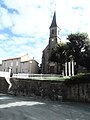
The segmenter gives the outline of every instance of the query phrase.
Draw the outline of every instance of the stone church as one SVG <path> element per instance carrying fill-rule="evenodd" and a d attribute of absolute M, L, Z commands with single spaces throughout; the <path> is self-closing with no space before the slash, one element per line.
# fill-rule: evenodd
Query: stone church
<path fill-rule="evenodd" d="M 60 29 L 57 24 L 56 19 L 56 12 L 54 12 L 53 18 L 49 29 L 50 33 L 49 34 L 49 40 L 48 44 L 44 50 L 43 49 L 42 58 L 42 73 L 45 74 L 57 74 L 57 68 L 58 66 L 57 63 L 56 63 L 49 61 L 50 56 L 52 51 L 55 49 L 57 44 L 61 42 L 60 35 L 59 37 L 60 33 Z M 60 69 L 58 67 L 58 71 L 58 73 Z"/>

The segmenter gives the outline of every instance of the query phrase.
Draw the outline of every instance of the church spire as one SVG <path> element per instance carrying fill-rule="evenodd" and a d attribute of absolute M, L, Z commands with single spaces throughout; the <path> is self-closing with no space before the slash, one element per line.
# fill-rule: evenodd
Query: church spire
<path fill-rule="evenodd" d="M 57 27 L 56 18 L 56 10 L 54 13 L 52 22 L 50 28 Z"/>

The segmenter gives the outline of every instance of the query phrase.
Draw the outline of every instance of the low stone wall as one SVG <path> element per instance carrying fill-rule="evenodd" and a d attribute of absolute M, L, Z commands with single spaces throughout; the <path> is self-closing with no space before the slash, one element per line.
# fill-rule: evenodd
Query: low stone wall
<path fill-rule="evenodd" d="M 78 84 L 66 84 L 66 94 L 65 92 L 66 96 L 66 99 L 69 100 L 75 101 L 86 102 L 90 102 L 90 83 L 80 83 Z"/>
<path fill-rule="evenodd" d="M 63 97 L 63 100 L 75 101 L 86 102 L 90 102 L 90 84 L 89 82 L 79 83 L 74 83 L 74 84 L 67 82 L 57 81 L 41 80 L 34 80 L 24 79 L 14 78 L 9 79 L 11 80 L 12 85 L 11 90 L 14 95 L 29 96 L 41 96 L 43 98 L 48 98 L 52 100 L 62 100 Z"/>
<path fill-rule="evenodd" d="M 61 99 L 62 93 L 62 89 L 63 85 L 61 81 L 58 82 L 58 81 L 39 80 L 30 80 L 26 79 L 28 80 L 24 79 L 12 78 L 10 80 L 12 84 L 11 90 L 14 95 L 30 96 L 41 96 L 43 98 L 50 98 L 52 100 L 56 100 Z"/>
<path fill-rule="evenodd" d="M 7 83 L 5 78 L 4 77 L 0 77 L 0 93 L 7 93 L 8 91 L 9 84 Z"/>

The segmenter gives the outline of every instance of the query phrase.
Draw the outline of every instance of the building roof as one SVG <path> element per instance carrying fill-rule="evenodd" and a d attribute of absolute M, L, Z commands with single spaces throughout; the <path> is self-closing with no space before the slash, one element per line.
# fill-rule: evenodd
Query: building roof
<path fill-rule="evenodd" d="M 54 12 L 53 18 L 50 28 L 57 27 L 56 18 L 56 12 Z"/>
<path fill-rule="evenodd" d="M 47 51 L 48 47 L 49 49 L 49 44 L 48 44 L 42 52 Z"/>
<path fill-rule="evenodd" d="M 24 55 L 19 57 L 11 58 L 3 60 L 1 61 L 8 61 L 13 60 L 20 59 L 21 62 L 24 62 L 35 61 L 35 62 L 39 63 L 35 60 L 33 59 L 35 58 L 30 58 L 28 55 L 29 54 Z M 0 65 L 1 65 L 1 64 L 0 63 Z"/>
<path fill-rule="evenodd" d="M 29 58 L 28 54 L 24 55 L 19 57 L 9 58 L 1 61 L 8 61 L 12 60 L 21 59 L 21 63 L 23 61 L 29 61 L 30 60 L 30 56 Z"/>
<path fill-rule="evenodd" d="M 17 57 L 13 58 L 9 58 L 1 61 L 7 61 L 11 60 L 20 59 L 22 57 Z"/>
<path fill-rule="evenodd" d="M 30 60 L 31 59 L 28 55 L 28 54 L 21 56 L 21 62 L 25 62 Z"/>

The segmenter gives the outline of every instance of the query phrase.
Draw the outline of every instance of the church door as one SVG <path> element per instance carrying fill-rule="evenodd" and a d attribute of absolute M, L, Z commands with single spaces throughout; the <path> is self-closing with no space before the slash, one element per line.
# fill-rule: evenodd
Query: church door
<path fill-rule="evenodd" d="M 50 73 L 54 73 L 54 66 L 50 66 Z"/>

